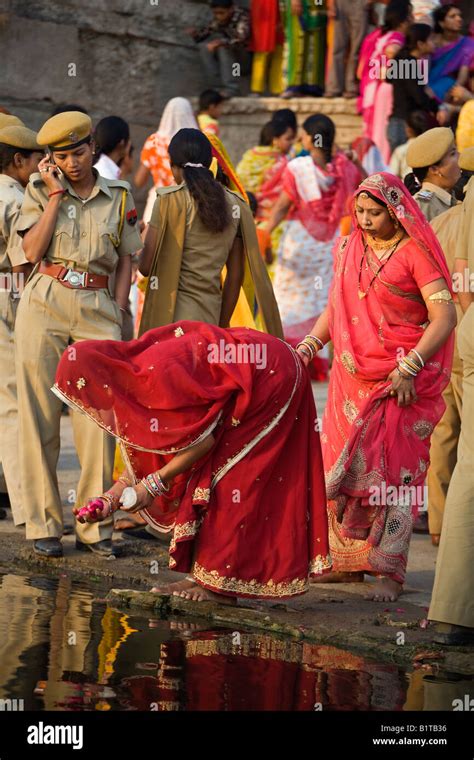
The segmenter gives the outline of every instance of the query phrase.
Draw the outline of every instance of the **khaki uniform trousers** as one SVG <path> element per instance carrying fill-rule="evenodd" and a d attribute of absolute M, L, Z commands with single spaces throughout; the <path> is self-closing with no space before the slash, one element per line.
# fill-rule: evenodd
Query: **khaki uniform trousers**
<path fill-rule="evenodd" d="M 448 385 L 443 392 L 443 397 L 446 404 L 446 409 L 431 438 L 430 455 L 431 462 L 427 477 L 428 497 L 428 512 L 429 532 L 433 535 L 440 535 L 441 531 L 447 493 L 454 469 L 456 465 L 458 444 L 461 427 L 462 399 L 463 367 L 457 347 L 457 329 L 456 331 L 456 342 L 453 359 L 452 374 Z M 457 306 L 458 318 L 460 324 L 462 317 L 462 311 Z"/>
<path fill-rule="evenodd" d="M 21 500 L 20 483 L 17 395 L 14 350 L 14 335 L 13 331 L 16 306 L 7 290 L 0 290 L 0 437 L 0 458 L 13 516 L 14 524 L 18 525 L 26 522 Z"/>
<path fill-rule="evenodd" d="M 471 304 L 458 329 L 458 350 L 464 365 L 462 423 L 459 442 L 457 462 L 448 491 L 439 550 L 432 598 L 429 614 L 431 620 L 474 628 L 474 595 L 472 589 L 474 553 L 474 304 Z"/>
<path fill-rule="evenodd" d="M 26 517 L 26 539 L 61 537 L 63 529 L 63 515 L 56 471 L 60 448 L 60 426 L 62 402 L 51 390 L 60 357 L 70 343 L 87 339 L 106 339 L 121 340 L 121 317 L 119 308 L 106 291 L 69 289 L 47 275 L 35 274 L 26 286 L 18 308 L 15 329 L 16 358 L 20 425 L 20 467 L 23 503 Z M 112 479 L 115 440 L 84 415 L 72 411 L 71 416 L 75 444 L 81 468 L 81 473 L 75 500 L 76 507 L 84 504 L 88 498 L 102 493 L 110 487 Z M 76 533 L 83 543 L 93 543 L 111 537 L 114 519 L 110 518 L 100 523 L 82 525 L 76 522 Z"/>

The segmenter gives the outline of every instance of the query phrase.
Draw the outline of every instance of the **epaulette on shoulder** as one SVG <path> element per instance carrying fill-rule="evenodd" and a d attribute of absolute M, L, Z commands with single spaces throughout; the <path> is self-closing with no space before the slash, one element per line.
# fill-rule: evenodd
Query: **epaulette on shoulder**
<path fill-rule="evenodd" d="M 164 195 L 182 190 L 184 188 L 184 184 L 179 184 L 181 185 L 175 185 L 164 187 L 162 187 L 156 188 L 156 195 L 159 196 Z"/>
<path fill-rule="evenodd" d="M 237 197 L 237 198 L 245 203 L 245 200 L 242 195 L 238 192 L 234 190 L 228 189 L 230 188 L 225 187 L 225 191 Z"/>
<path fill-rule="evenodd" d="M 103 178 L 109 187 L 118 187 L 122 189 L 124 189 L 128 191 L 131 191 L 131 186 L 129 182 L 125 180 L 117 179 L 115 180 L 111 179 Z"/>
<path fill-rule="evenodd" d="M 421 189 L 416 195 L 418 200 L 424 200 L 428 201 L 432 199 L 433 195 L 432 191 L 425 189 Z"/>

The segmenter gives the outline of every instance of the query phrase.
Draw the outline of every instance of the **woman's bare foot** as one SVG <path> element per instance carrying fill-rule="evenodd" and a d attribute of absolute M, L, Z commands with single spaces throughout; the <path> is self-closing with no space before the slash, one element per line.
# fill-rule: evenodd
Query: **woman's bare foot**
<path fill-rule="evenodd" d="M 168 584 L 162 587 L 156 587 L 152 588 L 152 593 L 165 593 L 192 601 L 215 601 L 221 604 L 236 605 L 236 598 L 226 596 L 212 592 L 200 586 L 192 580 L 186 578 L 185 580 Z"/>
<path fill-rule="evenodd" d="M 393 602 L 397 600 L 403 589 L 403 585 L 387 577 L 383 577 L 377 579 L 372 588 L 365 597 L 364 599 L 381 602 Z"/>
<path fill-rule="evenodd" d="M 340 572 L 332 571 L 321 576 L 309 579 L 311 583 L 347 583 L 364 582 L 364 572 Z"/>

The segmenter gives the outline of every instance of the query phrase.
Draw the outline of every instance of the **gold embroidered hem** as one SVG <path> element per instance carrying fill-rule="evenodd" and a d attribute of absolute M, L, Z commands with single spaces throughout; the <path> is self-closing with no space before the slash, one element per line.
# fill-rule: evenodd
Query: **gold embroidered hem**
<path fill-rule="evenodd" d="M 267 660 L 271 659 L 294 663 L 301 662 L 302 656 L 301 644 L 297 643 L 277 640 L 266 637 L 261 638 L 255 634 L 238 633 L 238 643 L 234 643 L 233 638 L 234 634 L 216 639 L 196 639 L 185 642 L 186 652 L 186 658 L 197 656 L 212 656 L 219 655 L 223 656 L 236 655 L 247 657 L 256 657 Z"/>
<path fill-rule="evenodd" d="M 249 581 L 243 580 L 233 577 L 222 576 L 215 570 L 210 571 L 200 565 L 195 561 L 191 573 L 195 580 L 203 586 L 219 593 L 242 596 L 269 598 L 279 598 L 302 594 L 306 592 L 309 588 L 309 583 L 308 578 L 299 578 L 287 582 L 275 583 L 272 579 L 265 583 L 259 583 L 255 578 Z"/>
<path fill-rule="evenodd" d="M 178 541 L 192 537 L 197 534 L 202 521 L 201 519 L 189 522 L 175 525 L 172 540 L 171 540 L 169 549 L 170 553 L 174 552 Z M 177 564 L 173 559 L 173 566 Z M 170 568 L 171 566 L 171 558 L 170 559 Z"/>

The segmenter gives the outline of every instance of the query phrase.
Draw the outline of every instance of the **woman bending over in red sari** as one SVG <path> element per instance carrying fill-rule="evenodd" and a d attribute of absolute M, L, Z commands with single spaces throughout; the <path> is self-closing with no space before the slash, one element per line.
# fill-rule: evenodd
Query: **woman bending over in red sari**
<path fill-rule="evenodd" d="M 60 362 L 53 391 L 76 410 L 80 410 L 119 440 L 128 473 L 104 495 L 94 498 L 75 515 L 82 521 L 102 519 L 120 507 L 120 497 L 155 528 L 172 534 L 169 565 L 173 570 L 193 576 L 155 591 L 172 592 L 194 600 L 231 597 L 282 598 L 306 592 L 310 578 L 330 568 L 324 475 L 311 383 L 298 354 L 281 339 L 247 328 L 224 329 L 198 322 L 184 321 L 146 332 L 140 339 L 129 341 L 84 341 L 75 345 L 73 353 L 66 351 Z"/>
<path fill-rule="evenodd" d="M 328 501 L 330 545 L 334 571 L 321 581 L 362 580 L 364 572 L 379 576 L 367 598 L 379 601 L 395 601 L 403 588 L 413 517 L 423 501 L 423 486 L 429 464 L 430 437 L 445 408 L 441 394 L 450 377 L 456 315 L 452 300 L 449 270 L 436 236 L 399 179 L 387 172 L 370 176 L 360 184 L 354 198 L 352 235 L 340 239 L 335 246 L 334 276 L 327 308 L 314 325 L 312 332 L 298 348 L 306 364 L 318 348 L 332 339 L 334 346 L 334 361 L 331 373 L 326 410 L 321 429 Z"/>

